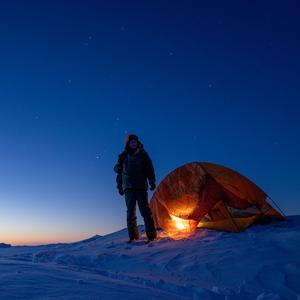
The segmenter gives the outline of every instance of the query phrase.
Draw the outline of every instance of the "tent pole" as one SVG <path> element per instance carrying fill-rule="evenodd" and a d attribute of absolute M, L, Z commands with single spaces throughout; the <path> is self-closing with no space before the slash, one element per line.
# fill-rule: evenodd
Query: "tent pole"
<path fill-rule="evenodd" d="M 277 204 L 271 197 L 267 195 L 267 198 L 269 198 L 280 212 L 285 218 L 286 216 L 279 206 Z"/>

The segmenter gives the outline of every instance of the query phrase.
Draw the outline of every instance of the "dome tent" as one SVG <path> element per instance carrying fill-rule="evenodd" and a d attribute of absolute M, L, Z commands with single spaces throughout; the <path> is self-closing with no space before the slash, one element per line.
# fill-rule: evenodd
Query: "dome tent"
<path fill-rule="evenodd" d="M 239 232 L 244 230 L 252 224 L 267 217 L 282 219 L 284 217 L 267 202 L 268 195 L 251 181 L 234 170 L 216 164 L 204 162 L 193 162 L 184 165 L 174 170 L 161 181 L 151 199 L 150 204 L 156 226 L 168 232 L 184 232 L 189 233 L 194 231 L 197 227 L 215 229 L 235 232 Z"/>

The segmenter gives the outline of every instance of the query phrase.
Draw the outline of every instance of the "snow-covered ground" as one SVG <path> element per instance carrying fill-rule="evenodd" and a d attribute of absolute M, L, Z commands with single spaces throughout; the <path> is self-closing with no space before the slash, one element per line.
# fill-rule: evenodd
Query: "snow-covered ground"
<path fill-rule="evenodd" d="M 284 221 L 265 225 L 255 225 L 242 233 L 228 233 L 202 229 L 187 239 L 175 240 L 165 237 L 154 243 L 144 244 L 143 240 L 130 245 L 126 244 L 127 232 L 123 230 L 106 236 L 96 236 L 88 240 L 70 244 L 58 244 L 29 247 L 0 248 L 0 299 L 116 299 L 120 300 L 135 299 L 174 299 L 255 299 L 259 300 L 282 299 L 300 299 L 300 215 Z"/>

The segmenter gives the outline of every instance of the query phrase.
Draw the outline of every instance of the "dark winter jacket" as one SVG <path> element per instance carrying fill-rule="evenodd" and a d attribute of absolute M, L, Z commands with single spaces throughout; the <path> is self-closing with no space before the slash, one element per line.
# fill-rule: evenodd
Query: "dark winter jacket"
<path fill-rule="evenodd" d="M 128 150 L 125 150 L 119 155 L 117 164 L 115 165 L 114 170 L 117 174 L 117 186 L 119 190 L 122 189 L 123 191 L 128 188 L 139 189 L 143 189 L 147 190 L 148 188 L 147 178 L 150 184 L 150 185 L 155 183 L 155 174 L 152 162 L 147 152 L 143 148 L 141 144 L 136 153 L 132 154 L 129 153 Z"/>

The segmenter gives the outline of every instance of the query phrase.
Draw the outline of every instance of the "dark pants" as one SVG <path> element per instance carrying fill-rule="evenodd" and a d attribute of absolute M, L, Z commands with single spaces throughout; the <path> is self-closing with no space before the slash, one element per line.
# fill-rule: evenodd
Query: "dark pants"
<path fill-rule="evenodd" d="M 136 204 L 137 202 L 141 214 L 144 220 L 145 229 L 148 239 L 154 239 L 156 236 L 156 231 L 151 211 L 148 204 L 148 195 L 147 190 L 139 189 L 127 189 L 123 192 L 125 193 L 125 198 L 127 209 L 127 225 L 129 237 L 131 239 L 138 239 L 139 236 L 137 224 L 136 209 Z"/>

